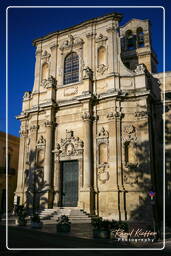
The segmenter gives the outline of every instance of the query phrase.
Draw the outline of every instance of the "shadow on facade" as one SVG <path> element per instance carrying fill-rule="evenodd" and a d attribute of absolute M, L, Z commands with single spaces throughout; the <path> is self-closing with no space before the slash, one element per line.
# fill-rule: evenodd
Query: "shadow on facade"
<path fill-rule="evenodd" d="M 171 218 L 170 213 L 171 203 L 171 127 L 170 123 L 171 117 L 171 113 L 167 113 L 170 111 L 169 107 L 166 106 L 166 111 L 165 128 L 165 176 L 165 188 L 166 196 L 165 200 L 166 204 L 166 225 L 167 225 L 171 226 Z"/>
<path fill-rule="evenodd" d="M 36 151 L 31 150 L 29 155 L 29 159 L 28 164 L 29 164 L 29 168 L 25 170 L 24 174 L 25 180 L 24 178 L 25 194 L 25 205 L 28 211 L 29 212 L 34 214 L 40 210 L 45 208 L 48 204 L 48 197 L 47 195 L 49 191 L 48 190 L 48 185 L 46 181 L 44 181 L 44 168 L 36 165 Z"/>
<path fill-rule="evenodd" d="M 162 208 L 161 204 L 162 192 L 162 185 L 163 185 L 161 177 L 162 173 L 159 174 L 158 172 L 163 172 L 159 166 L 156 170 L 155 167 L 155 161 L 154 157 L 158 155 L 154 153 L 154 152 L 159 150 L 154 148 L 154 143 L 149 144 L 149 140 L 145 140 L 140 143 L 136 142 L 134 145 L 134 151 L 136 162 L 135 164 L 128 163 L 124 171 L 126 177 L 129 177 L 128 182 L 133 191 L 136 190 L 139 192 L 138 205 L 135 209 L 131 211 L 130 220 L 137 223 L 143 223 L 150 227 L 150 229 L 160 232 L 160 228 L 162 224 Z M 149 123 L 145 122 L 137 127 L 137 130 L 146 129 L 148 124 Z M 147 193 L 151 191 L 157 192 L 153 201 Z M 150 156 L 150 152 L 153 152 L 151 155 Z M 162 162 L 162 155 L 161 160 Z"/>

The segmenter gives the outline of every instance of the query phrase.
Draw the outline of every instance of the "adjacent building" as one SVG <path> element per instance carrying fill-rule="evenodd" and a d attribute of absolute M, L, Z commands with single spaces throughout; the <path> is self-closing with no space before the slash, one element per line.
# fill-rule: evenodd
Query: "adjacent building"
<path fill-rule="evenodd" d="M 8 134 L 8 148 L 6 148 L 6 133 L 1 131 L 0 132 L 0 182 L 0 213 L 5 213 L 6 211 L 6 200 L 7 202 L 6 195 L 6 188 L 8 189 L 8 211 L 11 212 L 13 211 L 14 195 L 16 189 L 17 183 L 18 162 L 19 152 L 19 137 L 18 137 Z M 6 187 L 6 175 L 8 175 L 8 186 Z"/>

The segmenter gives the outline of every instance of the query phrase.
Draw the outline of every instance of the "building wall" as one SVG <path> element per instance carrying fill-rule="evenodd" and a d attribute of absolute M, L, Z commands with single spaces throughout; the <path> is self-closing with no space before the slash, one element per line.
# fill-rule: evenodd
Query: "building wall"
<path fill-rule="evenodd" d="M 171 221 L 169 213 L 169 210 L 171 206 L 171 135 L 170 137 L 171 131 L 171 73 L 169 70 L 168 72 L 155 74 L 155 76 L 160 82 L 160 86 L 162 93 L 162 99 L 165 104 L 165 113 L 163 113 L 163 132 L 165 139 L 163 142 L 162 137 L 159 139 L 160 143 L 164 143 L 165 145 L 164 151 L 165 155 L 165 193 L 166 213 L 166 223 L 167 225 L 171 225 Z M 164 204 L 162 200 L 161 205 Z"/>
<path fill-rule="evenodd" d="M 117 219 L 144 220 L 152 220 L 152 208 L 148 194 L 150 189 L 157 190 L 155 178 L 157 173 L 154 162 L 159 150 L 155 147 L 156 139 L 154 135 L 156 128 L 153 124 L 155 120 L 156 102 L 160 102 L 160 88 L 158 82 L 146 68 L 144 64 L 139 64 L 134 71 L 129 69 L 121 61 L 121 39 L 118 31 L 120 16 L 115 14 L 88 21 L 82 24 L 48 36 L 41 40 L 35 40 L 36 51 L 35 80 L 32 92 L 26 92 L 23 99 L 23 108 L 19 118 L 21 122 L 20 154 L 16 195 L 20 196 L 22 205 L 26 201 L 28 207 L 33 207 L 32 201 L 39 200 L 39 206 L 44 207 L 60 206 L 60 171 L 61 161 L 78 159 L 79 163 L 79 195 L 78 206 L 88 212 Z M 65 57 L 72 52 L 76 52 L 79 57 L 79 82 L 65 85 L 63 83 L 64 72 L 63 70 Z M 35 188 L 33 184 L 38 174 L 42 181 L 39 196 L 35 196 Z M 41 73 L 45 69 L 45 73 Z"/>
<path fill-rule="evenodd" d="M 15 189 L 16 191 L 17 179 L 18 164 L 19 146 L 19 138 L 15 136 L 12 135 L 8 135 L 8 210 L 12 212 L 13 207 L 14 195 Z M 1 151 L 0 158 L 0 210 L 1 212 L 5 212 L 6 190 L 6 135 L 4 132 L 0 132 L 0 153 Z"/>

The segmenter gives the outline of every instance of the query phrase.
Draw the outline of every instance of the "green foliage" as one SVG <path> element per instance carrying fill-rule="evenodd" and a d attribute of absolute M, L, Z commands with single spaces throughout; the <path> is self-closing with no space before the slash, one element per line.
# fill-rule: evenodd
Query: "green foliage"
<path fill-rule="evenodd" d="M 70 224 L 69 219 L 69 217 L 65 215 L 62 215 L 58 218 L 57 223 L 60 224 L 66 224 L 66 223 Z"/>
<path fill-rule="evenodd" d="M 124 231 L 128 231 L 128 223 L 125 221 L 119 221 L 113 220 L 111 221 L 107 220 L 103 220 L 102 217 L 96 217 L 92 219 L 91 223 L 94 228 L 95 229 L 102 230 L 119 229 L 123 229 Z"/>
<path fill-rule="evenodd" d="M 40 218 L 38 214 L 34 214 L 34 215 L 31 219 L 32 222 L 40 223 Z"/>

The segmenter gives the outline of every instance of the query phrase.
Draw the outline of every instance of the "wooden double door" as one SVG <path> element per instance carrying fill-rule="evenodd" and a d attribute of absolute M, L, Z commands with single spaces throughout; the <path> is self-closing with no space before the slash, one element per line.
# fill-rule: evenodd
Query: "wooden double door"
<path fill-rule="evenodd" d="M 73 207 L 77 206 L 78 200 L 78 176 L 79 172 L 78 167 L 78 162 L 77 160 L 73 160 L 71 161 L 62 161 L 61 164 L 61 206 L 66 207 Z"/>

